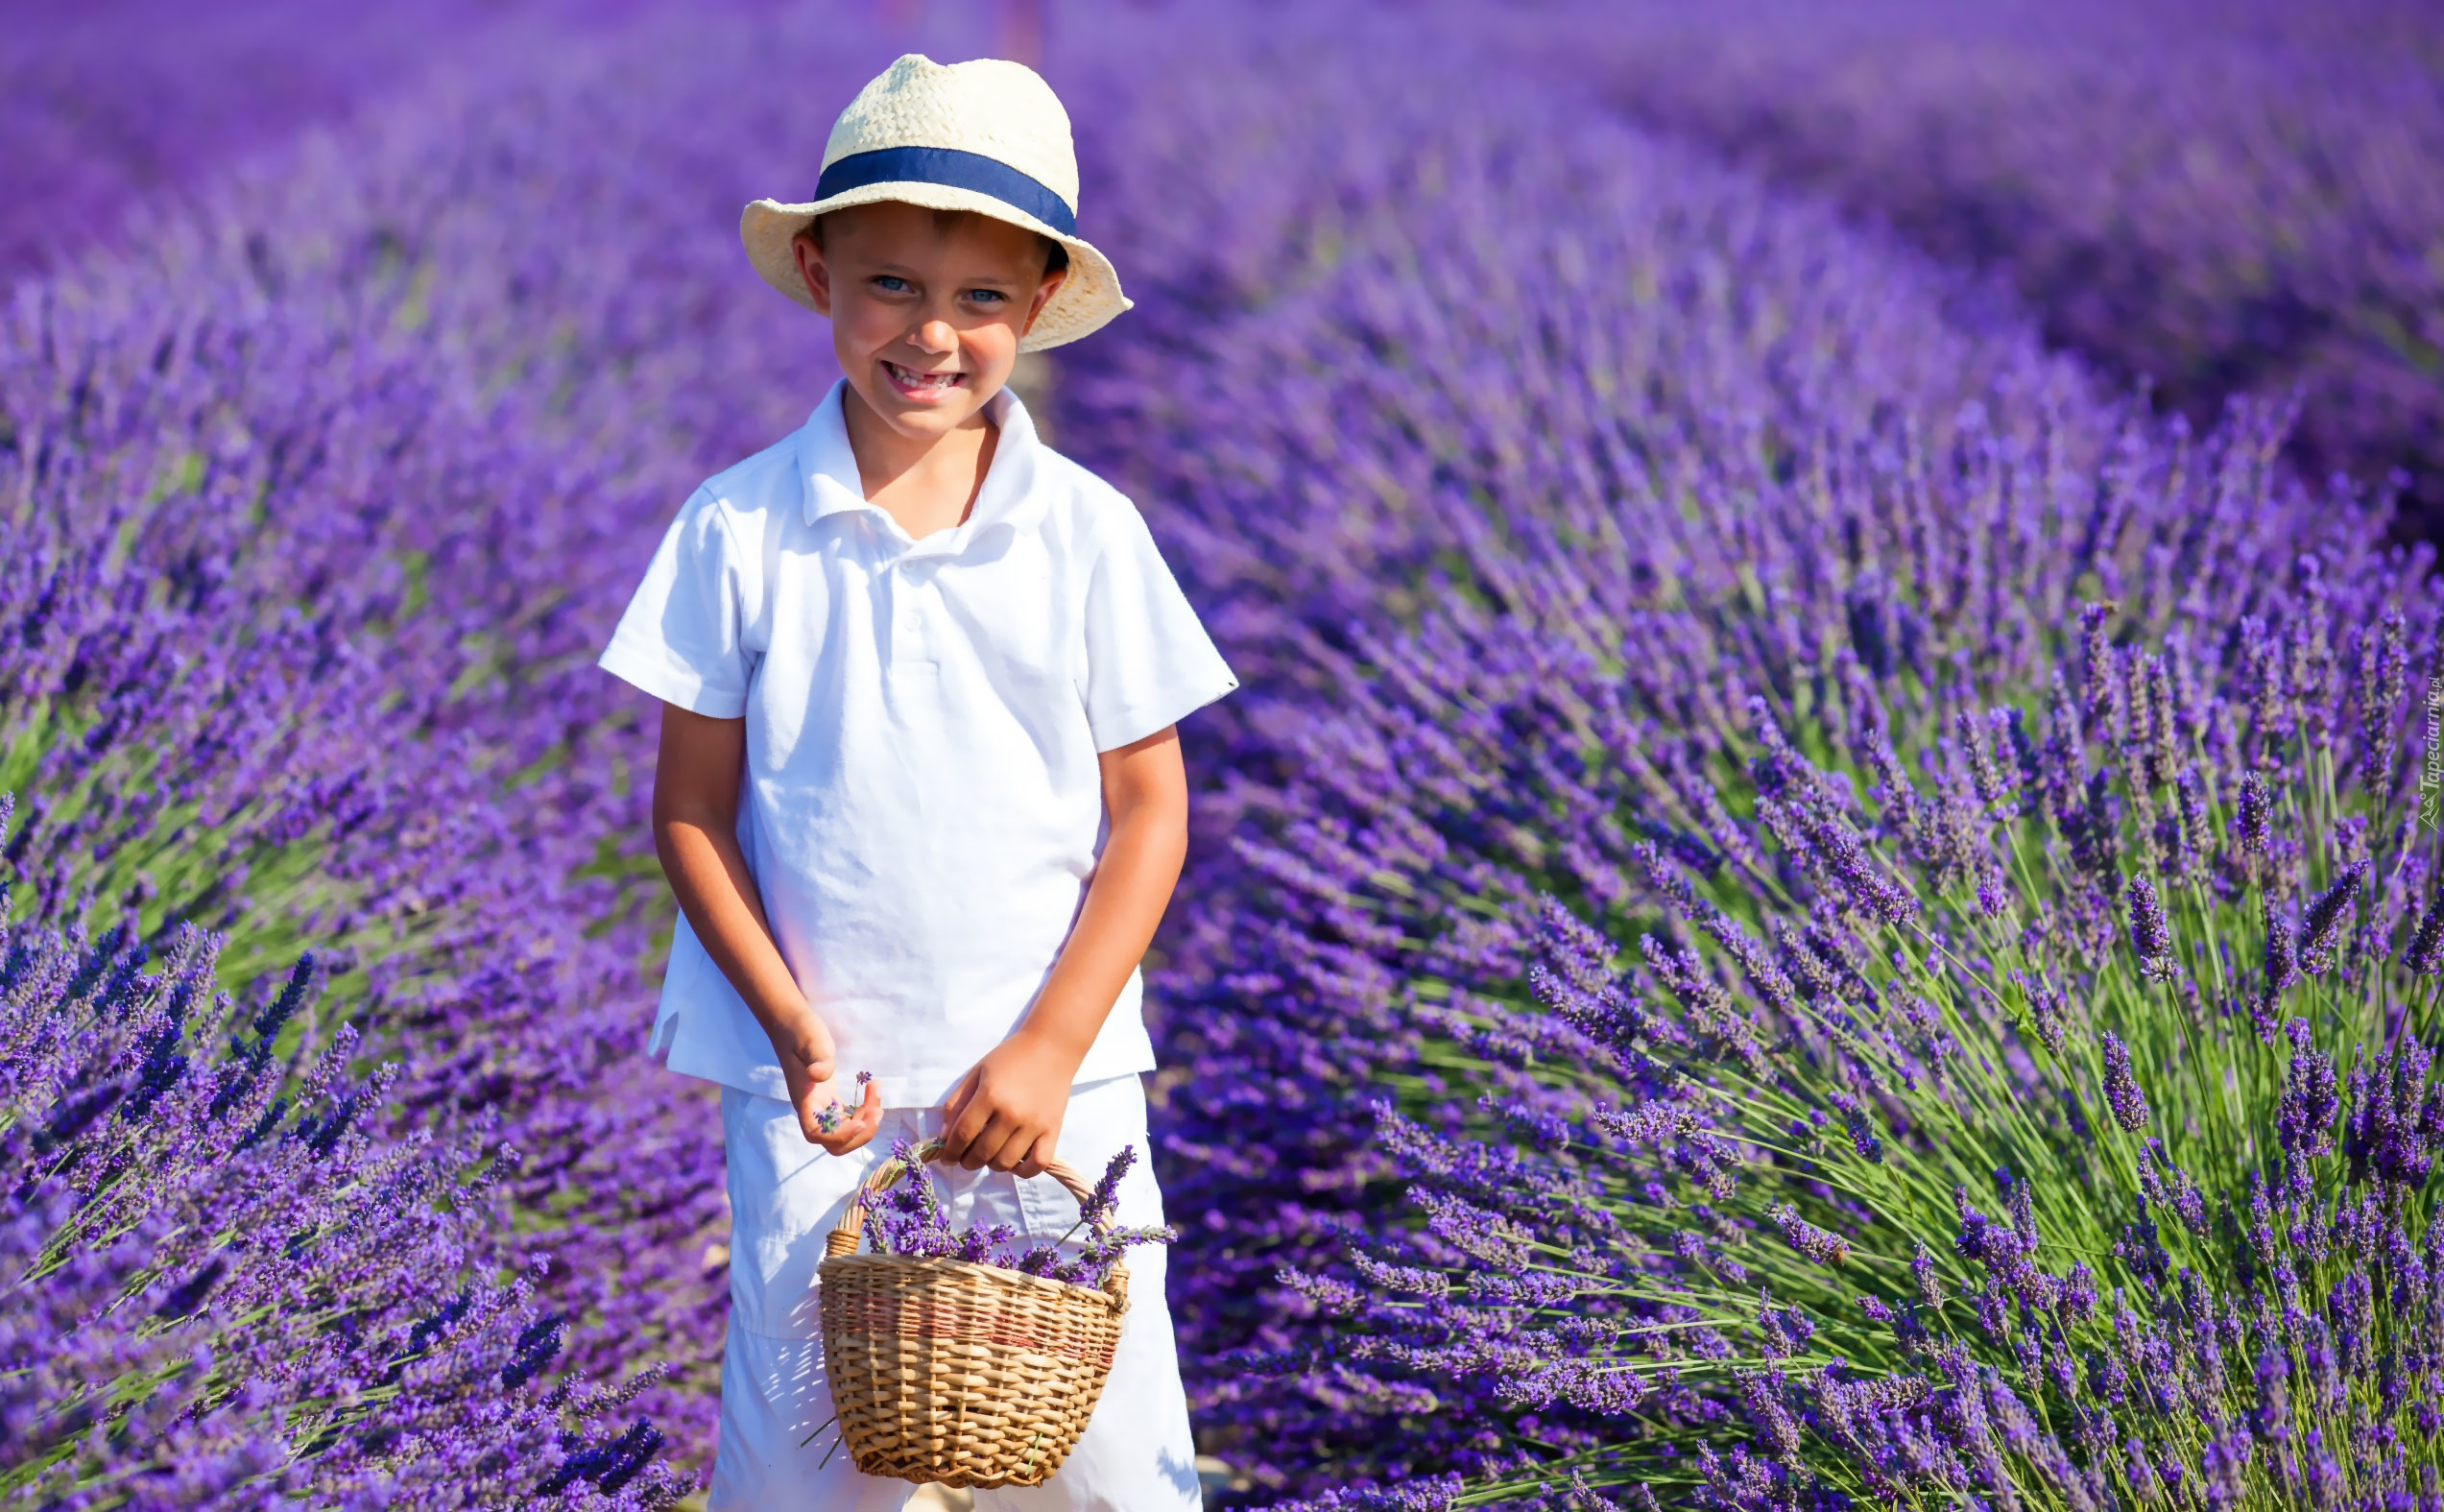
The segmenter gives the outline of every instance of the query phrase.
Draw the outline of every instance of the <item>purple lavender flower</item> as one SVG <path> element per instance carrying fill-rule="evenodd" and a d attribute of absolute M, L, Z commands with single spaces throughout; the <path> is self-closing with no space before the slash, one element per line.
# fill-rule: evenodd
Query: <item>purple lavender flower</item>
<path fill-rule="evenodd" d="M 2238 804 L 2237 825 L 2242 855 L 2253 865 L 2262 866 L 2268 856 L 2270 838 L 2270 793 L 2264 777 L 2251 771 L 2240 779 Z"/>
<path fill-rule="evenodd" d="M 1878 1164 L 1882 1158 L 1881 1140 L 1866 1109 L 1857 1098 L 1846 1092 L 1837 1091 L 1828 1094 L 1828 1099 L 1842 1116 L 1856 1151 L 1862 1159 Z"/>
<path fill-rule="evenodd" d="M 2100 735 L 2110 727 L 2114 710 L 2113 694 L 2118 681 L 2113 674 L 2113 654 L 2106 628 L 2118 605 L 2107 603 L 2083 603 L 2078 610 L 2082 653 L 2082 697 L 2089 732 Z"/>
<path fill-rule="evenodd" d="M 2375 636 L 2361 635 L 2358 665 L 2358 700 L 2361 744 L 2358 773 L 2361 789 L 2380 798 L 2390 794 L 2393 756 L 2397 738 L 2395 714 L 2405 688 L 2407 619 L 2398 605 L 2387 605 Z"/>
<path fill-rule="evenodd" d="M 2286 1074 L 2286 1087 L 2278 1110 L 2277 1136 L 2282 1147 L 2303 1161 L 2320 1156 L 2332 1149 L 2334 1121 L 2340 1105 L 2337 1077 L 2333 1059 L 2306 1044 L 2304 1036 L 2295 1041 L 2295 1051 Z"/>
<path fill-rule="evenodd" d="M 816 1115 L 819 1127 L 827 1133 L 836 1131 L 844 1121 L 854 1115 L 857 1104 L 844 1103 L 834 1095 Z M 853 1084 L 862 1098 L 862 1091 L 873 1079 L 872 1071 L 860 1069 L 857 1073 Z"/>
<path fill-rule="evenodd" d="M 1947 1299 L 1947 1293 L 1937 1270 L 1934 1257 L 1922 1241 L 1913 1245 L 1911 1268 L 1920 1302 L 1929 1309 L 1940 1309 Z"/>
<path fill-rule="evenodd" d="M 2100 1032 L 2099 1040 L 2104 1065 L 2104 1089 L 2106 1100 L 2117 1122 L 2125 1132 L 2139 1133 L 2148 1125 L 2150 1116 L 2146 1100 L 2133 1074 L 2132 1064 L 2127 1048 L 2110 1030 Z"/>
<path fill-rule="evenodd" d="M 1791 1206 L 1785 1204 L 1770 1210 L 1767 1215 L 1793 1248 L 1819 1264 L 1836 1266 L 1846 1263 L 1850 1254 L 1847 1239 L 1804 1220 Z"/>
<path fill-rule="evenodd" d="M 2415 974 L 2432 975 L 2444 968 L 2444 889 L 2438 889 L 2421 917 L 2402 956 L 2405 967 Z"/>
<path fill-rule="evenodd" d="M 1979 801 L 1990 814 L 2002 815 L 2012 804 L 2016 783 L 2006 777 L 1988 734 L 1992 720 L 1981 721 L 1973 710 L 1964 708 L 1956 712 L 1953 731 L 1968 762 L 1972 783 Z M 2000 714 L 2003 710 L 1990 710 L 1989 715 Z"/>
<path fill-rule="evenodd" d="M 2159 981 L 2169 979 L 2176 968 L 2170 954 L 2172 940 L 2170 927 L 2151 880 L 2143 876 L 2133 879 L 2129 895 L 2130 937 L 2144 978 Z"/>
<path fill-rule="evenodd" d="M 2373 1180 L 2403 1192 L 2423 1188 L 2444 1143 L 2444 1079 L 2430 1081 L 2432 1052 L 2413 1041 L 2353 1068 L 2343 1141 L 2354 1181 Z"/>
<path fill-rule="evenodd" d="M 1815 855 L 1847 893 L 1853 906 L 1886 924 L 1898 926 L 1908 924 L 1918 913 L 1914 897 L 1891 879 L 1844 818 L 1820 802 L 1800 804 L 1793 806 Z"/>
<path fill-rule="evenodd" d="M 1138 1157 L 1135 1145 L 1124 1145 L 1114 1157 L 1081 1206 L 1081 1223 L 1090 1227 L 1107 1220 L 1116 1209 L 1118 1185 Z"/>
<path fill-rule="evenodd" d="M 2261 919 L 2264 939 L 2264 959 L 2260 997 L 2264 1014 L 2270 1020 L 2274 1004 L 2298 974 L 2296 958 L 2293 953 L 2294 938 L 2286 922 L 2278 917 L 2272 894 L 2261 896 Z"/>
<path fill-rule="evenodd" d="M 2312 900 L 2305 909 L 2296 948 L 2301 971 L 2312 975 L 2319 974 L 2333 966 L 2335 947 L 2341 921 L 2370 866 L 2363 857 L 2345 866 L 2339 877 Z"/>

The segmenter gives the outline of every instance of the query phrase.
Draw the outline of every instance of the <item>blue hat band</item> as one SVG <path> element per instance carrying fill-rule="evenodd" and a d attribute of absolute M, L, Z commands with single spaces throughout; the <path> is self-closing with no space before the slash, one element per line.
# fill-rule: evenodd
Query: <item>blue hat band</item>
<path fill-rule="evenodd" d="M 974 191 L 1001 201 L 1067 236 L 1076 235 L 1074 212 L 1059 195 L 1038 180 L 994 157 L 960 150 L 911 146 L 875 150 L 844 156 L 822 171 L 815 190 L 818 201 L 876 183 L 922 182 Z"/>

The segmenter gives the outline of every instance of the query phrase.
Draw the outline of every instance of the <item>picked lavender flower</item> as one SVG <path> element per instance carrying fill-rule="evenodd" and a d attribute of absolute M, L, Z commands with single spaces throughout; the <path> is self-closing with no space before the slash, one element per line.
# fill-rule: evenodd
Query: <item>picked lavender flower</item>
<path fill-rule="evenodd" d="M 827 1133 L 836 1132 L 841 1125 L 855 1114 L 863 1099 L 863 1090 L 874 1080 L 872 1071 L 862 1069 L 856 1073 L 853 1085 L 859 1095 L 855 1102 L 843 1102 L 836 1095 L 816 1113 L 816 1121 L 819 1128 Z"/>
<path fill-rule="evenodd" d="M 878 1192 L 869 1186 L 864 1196 L 875 1250 L 887 1254 L 939 1258 L 991 1265 L 1090 1287 L 1102 1286 L 1127 1249 L 1141 1243 L 1169 1243 L 1179 1233 L 1170 1225 L 1128 1227 L 1108 1224 L 1116 1210 L 1120 1181 L 1138 1156 L 1133 1144 L 1118 1149 L 1082 1203 L 1079 1218 L 1058 1237 L 1036 1241 L 1008 1223 L 957 1228 L 930 1180 L 929 1163 L 920 1157 L 912 1140 L 897 1140 L 887 1162 L 899 1167 L 899 1178 Z"/>
<path fill-rule="evenodd" d="M 2144 1130 L 2150 1121 L 2150 1112 L 2144 1092 L 2135 1077 L 2130 1053 L 2122 1041 L 2109 1030 L 2100 1035 L 2104 1095 L 2115 1119 L 2125 1131 L 2135 1134 Z"/>

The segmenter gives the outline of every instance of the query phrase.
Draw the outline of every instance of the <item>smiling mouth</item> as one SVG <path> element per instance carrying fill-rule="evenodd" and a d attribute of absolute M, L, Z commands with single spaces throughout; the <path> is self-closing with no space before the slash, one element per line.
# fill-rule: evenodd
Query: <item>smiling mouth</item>
<path fill-rule="evenodd" d="M 960 372 L 923 372 L 884 359 L 881 363 L 895 386 L 907 396 L 914 397 L 938 397 L 961 387 L 967 374 Z"/>

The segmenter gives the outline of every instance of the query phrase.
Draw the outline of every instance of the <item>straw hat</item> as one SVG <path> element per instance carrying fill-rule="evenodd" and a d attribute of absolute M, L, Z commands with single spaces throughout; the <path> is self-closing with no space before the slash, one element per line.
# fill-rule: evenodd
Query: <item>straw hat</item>
<path fill-rule="evenodd" d="M 1018 345 L 1021 351 L 1040 350 L 1086 336 L 1130 306 L 1109 258 L 1075 233 L 1078 175 L 1068 116 L 1049 85 L 1024 63 L 989 58 L 946 65 L 906 53 L 864 87 L 840 115 L 830 132 L 813 201 L 793 204 L 763 199 L 746 205 L 739 229 L 750 259 L 767 282 L 803 304 L 813 307 L 790 243 L 815 217 L 832 210 L 886 200 L 943 209 L 974 211 L 1042 234 L 1067 249 L 1068 274 Z"/>

